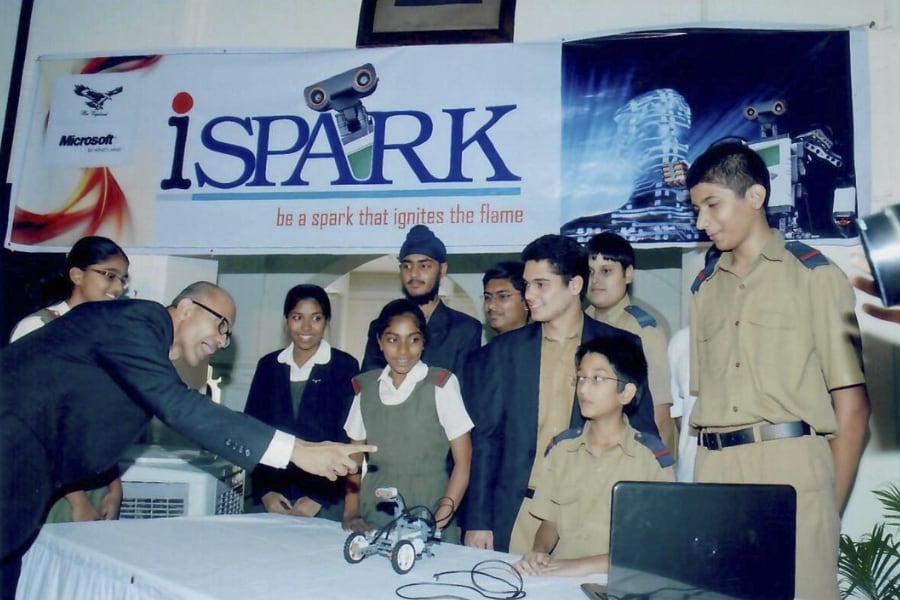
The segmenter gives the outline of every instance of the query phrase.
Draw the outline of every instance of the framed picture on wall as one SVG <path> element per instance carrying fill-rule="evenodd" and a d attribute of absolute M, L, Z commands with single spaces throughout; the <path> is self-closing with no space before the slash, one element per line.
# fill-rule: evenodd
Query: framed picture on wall
<path fill-rule="evenodd" d="M 435 44 L 513 42 L 515 0 L 362 0 L 357 41 L 357 47 Z"/>

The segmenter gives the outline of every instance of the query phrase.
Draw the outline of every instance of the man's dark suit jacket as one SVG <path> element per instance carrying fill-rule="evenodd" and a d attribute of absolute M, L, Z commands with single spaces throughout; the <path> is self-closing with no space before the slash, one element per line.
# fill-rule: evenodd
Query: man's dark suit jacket
<path fill-rule="evenodd" d="M 443 302 L 439 302 L 427 322 L 426 342 L 422 360 L 429 366 L 447 369 L 456 375 L 462 372 L 469 354 L 481 347 L 482 326 L 479 321 L 464 313 L 449 308 Z M 375 332 L 375 322 L 371 321 L 361 372 L 376 369 L 381 369 L 387 364 L 378 346 Z"/>
<path fill-rule="evenodd" d="M 45 508 L 55 489 L 94 477 L 116 465 L 126 447 L 136 442 L 153 414 L 177 431 L 237 465 L 250 469 L 257 463 L 269 445 L 276 430 L 245 415 L 212 403 L 208 397 L 185 387 L 168 356 L 173 339 L 173 323 L 168 311 L 158 303 L 139 300 L 85 303 L 0 351 L 0 372 L 3 378 L 0 394 L 0 553 L 3 558 L 24 552 L 41 525 Z"/>
<path fill-rule="evenodd" d="M 244 412 L 272 426 L 310 442 L 331 441 L 350 442 L 343 428 L 355 393 L 351 381 L 360 372 L 357 359 L 345 352 L 332 347 L 329 363 L 314 365 L 304 388 L 298 413 L 294 415 L 291 395 L 290 366 L 277 361 L 280 350 L 267 354 L 259 360 L 250 388 Z M 345 482 L 342 478 L 334 482 L 305 472 L 290 464 L 287 469 L 279 469 L 259 464 L 252 473 L 253 495 L 257 502 L 268 492 L 276 490 L 295 502 L 300 496 L 308 496 L 324 506 L 330 506 L 344 498 Z"/>
<path fill-rule="evenodd" d="M 462 377 L 463 397 L 475 425 L 472 434 L 473 452 L 470 481 L 464 506 L 464 522 L 467 530 L 492 530 L 495 550 L 508 551 L 511 533 L 519 509 L 528 487 L 528 481 L 536 454 L 545 450 L 536 448 L 542 327 L 540 323 L 532 323 L 522 328 L 497 336 L 473 357 Z M 659 435 L 654 421 L 652 398 L 645 380 L 635 413 L 630 419 L 631 425 L 641 432 Z M 621 336 L 640 341 L 638 336 L 597 321 L 585 315 L 581 343 L 600 337 Z M 573 389 L 572 427 L 580 427 L 583 422 Z"/>

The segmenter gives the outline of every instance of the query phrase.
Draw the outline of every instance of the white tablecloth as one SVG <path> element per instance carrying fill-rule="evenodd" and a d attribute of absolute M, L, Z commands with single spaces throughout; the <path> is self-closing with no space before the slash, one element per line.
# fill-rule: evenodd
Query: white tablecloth
<path fill-rule="evenodd" d="M 347 535 L 337 522 L 267 514 L 242 515 L 145 520 L 104 521 L 45 525 L 32 548 L 26 554 L 17 594 L 17 600 L 62 600 L 213 599 L 217 600 L 308 599 L 374 600 L 398 598 L 394 590 L 407 583 L 432 581 L 435 572 L 472 569 L 480 560 L 497 559 L 512 563 L 516 556 L 446 544 L 434 545 L 435 557 L 419 558 L 410 574 L 396 575 L 386 557 L 372 556 L 353 566 L 343 559 L 343 546 Z M 524 585 L 528 600 L 560 600 L 585 598 L 579 587 L 584 578 L 525 578 Z M 406 591 L 406 596 L 435 596 L 438 589 L 430 586 Z M 470 584 L 468 575 L 442 575 L 440 582 Z M 456 588 L 442 590 L 465 598 L 484 598 L 475 592 Z M 606 577 L 598 576 L 588 580 L 604 582 Z"/>

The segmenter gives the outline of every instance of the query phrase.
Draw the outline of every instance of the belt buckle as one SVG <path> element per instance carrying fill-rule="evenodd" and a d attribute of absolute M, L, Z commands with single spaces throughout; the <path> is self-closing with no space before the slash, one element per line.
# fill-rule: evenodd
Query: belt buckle
<path fill-rule="evenodd" d="M 720 433 L 702 432 L 703 437 L 704 447 L 710 450 L 718 450 L 722 448 Z"/>

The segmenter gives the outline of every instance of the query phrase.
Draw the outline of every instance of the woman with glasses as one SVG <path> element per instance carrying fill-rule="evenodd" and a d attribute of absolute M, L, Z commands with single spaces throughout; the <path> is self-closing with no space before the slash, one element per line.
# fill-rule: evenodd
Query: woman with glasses
<path fill-rule="evenodd" d="M 129 260 L 123 249 L 110 239 L 98 236 L 89 236 L 81 239 L 73 245 L 66 257 L 65 271 L 47 284 L 46 296 L 54 303 L 22 319 L 15 327 L 11 335 L 11 342 L 38 329 L 49 321 L 66 313 L 72 308 L 84 302 L 113 300 L 117 299 L 124 293 L 128 279 Z"/>
<path fill-rule="evenodd" d="M 52 320 L 66 314 L 71 309 L 84 302 L 116 300 L 124 293 L 128 279 L 129 260 L 123 249 L 110 239 L 99 236 L 87 236 L 76 242 L 66 256 L 65 273 L 48 283 L 47 296 L 56 302 L 22 319 L 14 328 L 11 335 L 11 343 L 38 329 Z M 52 506 L 46 518 L 47 523 L 117 519 L 122 495 L 122 485 L 117 472 L 109 472 L 95 482 L 85 482 L 84 486 L 64 491 L 65 495 Z"/>
<path fill-rule="evenodd" d="M 317 285 L 301 284 L 290 289 L 286 295 L 283 308 L 285 327 L 291 342 L 287 347 L 263 356 L 258 362 L 244 412 L 268 424 L 310 442 L 330 441 L 349 442 L 343 428 L 354 394 L 351 381 L 359 372 L 359 362 L 347 353 L 332 347 L 324 338 L 331 316 L 331 307 L 327 292 Z M 341 478 L 334 482 L 308 473 L 292 465 L 285 469 L 276 469 L 259 464 L 251 475 L 253 497 L 269 512 L 311 517 L 316 516 L 341 521 L 346 482 Z"/>

